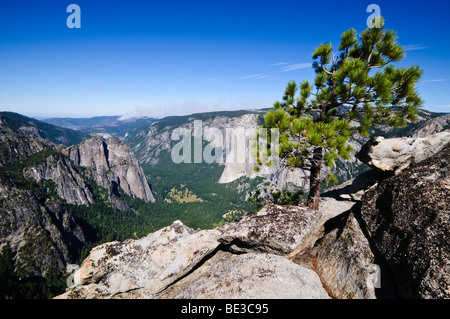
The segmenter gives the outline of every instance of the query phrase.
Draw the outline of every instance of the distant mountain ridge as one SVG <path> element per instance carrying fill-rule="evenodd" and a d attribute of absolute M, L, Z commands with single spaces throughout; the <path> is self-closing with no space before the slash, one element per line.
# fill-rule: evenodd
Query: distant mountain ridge
<path fill-rule="evenodd" d="M 22 131 L 26 130 L 29 133 L 48 140 L 56 144 L 61 144 L 68 146 L 76 144 L 89 137 L 87 133 L 57 126 L 41 121 L 27 117 L 17 113 L 11 112 L 0 112 L 0 125 L 6 125 L 11 129 L 15 131 Z"/>
<path fill-rule="evenodd" d="M 96 116 L 98 117 L 84 118 L 50 118 L 42 120 L 47 123 L 62 127 L 84 132 L 90 135 L 103 134 L 107 134 L 118 137 L 122 139 L 129 135 L 133 135 L 150 125 L 157 120 L 153 118 L 145 117 L 124 119 L 120 116 Z"/>
<path fill-rule="evenodd" d="M 50 118 L 42 119 L 42 121 L 57 126 L 77 130 L 81 130 L 97 126 L 106 125 L 114 122 L 121 118 L 121 116 L 94 116 L 96 117 L 84 118 L 73 118 L 69 117 L 61 118 Z"/>

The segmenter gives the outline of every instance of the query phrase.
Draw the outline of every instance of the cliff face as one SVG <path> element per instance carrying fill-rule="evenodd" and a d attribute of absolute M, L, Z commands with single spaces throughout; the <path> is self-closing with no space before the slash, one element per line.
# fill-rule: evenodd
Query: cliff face
<path fill-rule="evenodd" d="M 24 176 L 32 178 L 37 181 L 46 180 L 52 180 L 56 185 L 56 191 L 58 196 L 66 200 L 68 204 L 83 205 L 89 205 L 94 203 L 93 195 L 84 179 L 77 170 L 75 170 L 69 160 L 61 154 L 56 153 L 44 159 L 44 161 L 26 169 L 24 172 Z"/>
<path fill-rule="evenodd" d="M 426 159 L 396 172 L 371 171 L 360 178 L 322 194 L 320 208 L 316 212 L 305 207 L 268 205 L 257 213 L 247 215 L 237 221 L 212 230 L 195 231 L 177 221 L 172 225 L 141 239 L 107 243 L 94 248 L 75 275 L 75 285 L 59 298 L 298 298 L 372 299 L 377 298 L 448 298 L 450 281 L 448 265 L 450 250 L 447 238 L 449 231 L 449 168 L 450 143 L 448 138 L 442 141 L 444 147 Z M 391 145 L 393 140 L 386 140 L 379 143 Z"/>
<path fill-rule="evenodd" d="M 103 139 L 97 136 L 60 152 L 51 144 L 46 145 L 34 139 L 26 139 L 22 137 L 17 143 L 18 153 L 15 158 L 24 158 L 48 148 L 56 150 L 44 159 L 25 169 L 23 173 L 25 177 L 31 178 L 37 181 L 52 180 L 56 185 L 57 195 L 71 204 L 80 205 L 89 205 L 94 203 L 94 197 L 91 190 L 86 182 L 86 176 L 92 179 L 100 186 L 109 191 L 109 200 L 116 203 L 119 207 L 123 208 L 114 197 L 119 187 L 129 196 L 135 196 L 147 202 L 154 202 L 153 196 L 145 176 L 139 163 L 128 146 L 116 138 Z M 8 152 L 3 158 L 9 158 L 9 162 L 14 160 Z M 9 141 L 15 138 L 15 134 L 9 134 Z M 77 167 L 84 167 L 83 174 Z"/>
<path fill-rule="evenodd" d="M 449 136 L 446 146 L 436 155 L 415 164 L 403 172 L 380 182 L 377 187 L 366 192 L 363 198 L 361 214 L 369 233 L 377 248 L 383 255 L 395 274 L 396 282 L 404 298 L 450 298 L 450 241 L 448 237 L 450 233 L 450 151 Z"/>
<path fill-rule="evenodd" d="M 66 151 L 69 158 L 77 166 L 81 166 L 89 169 L 88 173 L 93 180 L 100 186 L 107 189 L 112 193 L 116 187 L 122 189 L 128 196 L 135 196 L 147 202 L 154 202 L 154 198 L 144 173 L 138 161 L 129 147 L 117 138 L 113 137 L 105 139 L 99 136 L 95 136 L 67 149 Z"/>

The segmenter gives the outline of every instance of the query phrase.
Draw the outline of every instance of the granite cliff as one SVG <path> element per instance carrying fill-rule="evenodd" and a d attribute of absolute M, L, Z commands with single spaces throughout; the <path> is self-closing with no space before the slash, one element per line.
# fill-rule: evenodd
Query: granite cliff
<path fill-rule="evenodd" d="M 100 186 L 109 190 L 110 196 L 119 188 L 125 192 L 128 196 L 135 196 L 147 202 L 154 202 L 154 198 L 144 173 L 138 161 L 131 150 L 126 144 L 115 137 L 110 137 L 105 139 L 97 135 L 65 150 L 65 152 L 70 160 L 77 166 L 88 168 L 87 174 Z"/>

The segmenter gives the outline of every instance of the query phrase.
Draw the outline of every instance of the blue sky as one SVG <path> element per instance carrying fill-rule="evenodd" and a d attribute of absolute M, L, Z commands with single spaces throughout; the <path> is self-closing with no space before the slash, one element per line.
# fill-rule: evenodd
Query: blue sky
<path fill-rule="evenodd" d="M 450 112 L 450 45 L 448 40 L 450 1 L 407 1 L 350 0 L 342 1 L 248 1 L 220 0 L 198 1 L 120 1 L 44 0 L 40 1 L 2 0 L 0 4 L 0 109 L 12 111 L 35 117 L 78 117 L 102 115 L 144 115 L 156 117 L 217 110 L 231 110 L 268 107 L 281 98 L 288 81 L 314 78 L 311 54 L 320 43 L 331 41 L 337 48 L 341 32 L 353 27 L 360 32 L 366 28 L 367 6 L 372 3 L 378 4 L 386 21 L 386 27 L 398 31 L 399 41 L 407 50 L 407 56 L 400 65 L 418 64 L 425 72 L 418 89 L 426 103 L 426 109 L 438 112 Z M 81 29 L 69 29 L 66 24 L 67 6 L 73 2 L 81 7 Z"/>

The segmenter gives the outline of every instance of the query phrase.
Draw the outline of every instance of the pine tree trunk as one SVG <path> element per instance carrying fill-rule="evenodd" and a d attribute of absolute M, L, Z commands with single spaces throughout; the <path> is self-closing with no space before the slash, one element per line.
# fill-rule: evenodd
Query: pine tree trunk
<path fill-rule="evenodd" d="M 321 147 L 315 147 L 314 151 L 311 169 L 310 174 L 310 190 L 308 196 L 307 203 L 309 208 L 317 210 L 319 209 L 320 195 L 321 179 L 320 177 L 323 159 L 322 151 L 323 151 Z"/>

